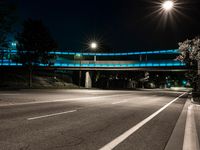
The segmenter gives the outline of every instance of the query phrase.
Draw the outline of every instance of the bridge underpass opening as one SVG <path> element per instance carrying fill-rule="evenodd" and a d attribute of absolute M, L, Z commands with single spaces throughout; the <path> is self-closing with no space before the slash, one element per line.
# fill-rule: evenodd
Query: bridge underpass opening
<path fill-rule="evenodd" d="M 167 71 L 163 72 L 149 71 L 95 71 L 91 72 L 90 70 L 91 75 L 92 87 L 106 89 L 124 89 L 145 88 L 161 88 L 182 87 L 188 87 L 190 86 L 190 82 L 186 79 L 186 75 L 185 77 L 186 72 L 175 72 Z"/>

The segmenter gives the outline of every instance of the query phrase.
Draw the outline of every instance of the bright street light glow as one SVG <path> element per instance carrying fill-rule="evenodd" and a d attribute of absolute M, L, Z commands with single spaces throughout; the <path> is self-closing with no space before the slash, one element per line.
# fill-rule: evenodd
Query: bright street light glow
<path fill-rule="evenodd" d="M 162 8 L 167 11 L 170 11 L 174 6 L 174 2 L 172 0 L 168 0 L 166 1 L 162 4 Z"/>
<path fill-rule="evenodd" d="M 97 47 L 97 43 L 96 42 L 92 42 L 90 46 L 92 49 L 96 49 Z"/>

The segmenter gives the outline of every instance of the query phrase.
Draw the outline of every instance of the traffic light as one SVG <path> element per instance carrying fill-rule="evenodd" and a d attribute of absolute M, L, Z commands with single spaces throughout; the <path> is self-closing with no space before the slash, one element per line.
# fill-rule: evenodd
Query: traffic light
<path fill-rule="evenodd" d="M 188 81 L 184 80 L 182 81 L 182 85 L 186 86 L 187 82 Z"/>

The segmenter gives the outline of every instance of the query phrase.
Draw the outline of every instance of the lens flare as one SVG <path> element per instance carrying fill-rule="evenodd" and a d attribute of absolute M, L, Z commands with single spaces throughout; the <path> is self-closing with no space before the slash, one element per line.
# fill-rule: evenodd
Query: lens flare
<path fill-rule="evenodd" d="M 188 11 L 187 5 L 191 2 L 187 2 L 178 0 L 151 0 L 153 1 L 146 0 L 149 5 L 148 7 L 147 5 L 147 9 L 149 12 L 143 19 L 143 20 L 148 19 L 150 24 L 155 24 L 156 29 L 166 29 L 166 27 L 169 27 L 175 30 L 179 27 L 178 23 L 183 19 L 187 19 L 188 21 L 192 21 L 192 18 L 186 14 L 186 8 Z"/>

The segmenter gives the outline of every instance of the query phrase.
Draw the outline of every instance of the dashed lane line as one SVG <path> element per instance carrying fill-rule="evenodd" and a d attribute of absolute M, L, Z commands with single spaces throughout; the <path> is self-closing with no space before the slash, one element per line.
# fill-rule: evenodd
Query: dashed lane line
<path fill-rule="evenodd" d="M 67 111 L 58 113 L 51 114 L 40 116 L 29 118 L 26 119 L 30 121 L 31 120 L 33 120 L 40 119 L 50 117 L 61 115 L 75 112 L 78 110 L 69 110 L 71 111 Z"/>
<path fill-rule="evenodd" d="M 111 103 L 114 105 L 118 104 L 125 103 L 128 101 L 126 100 L 122 101 L 116 102 Z"/>

